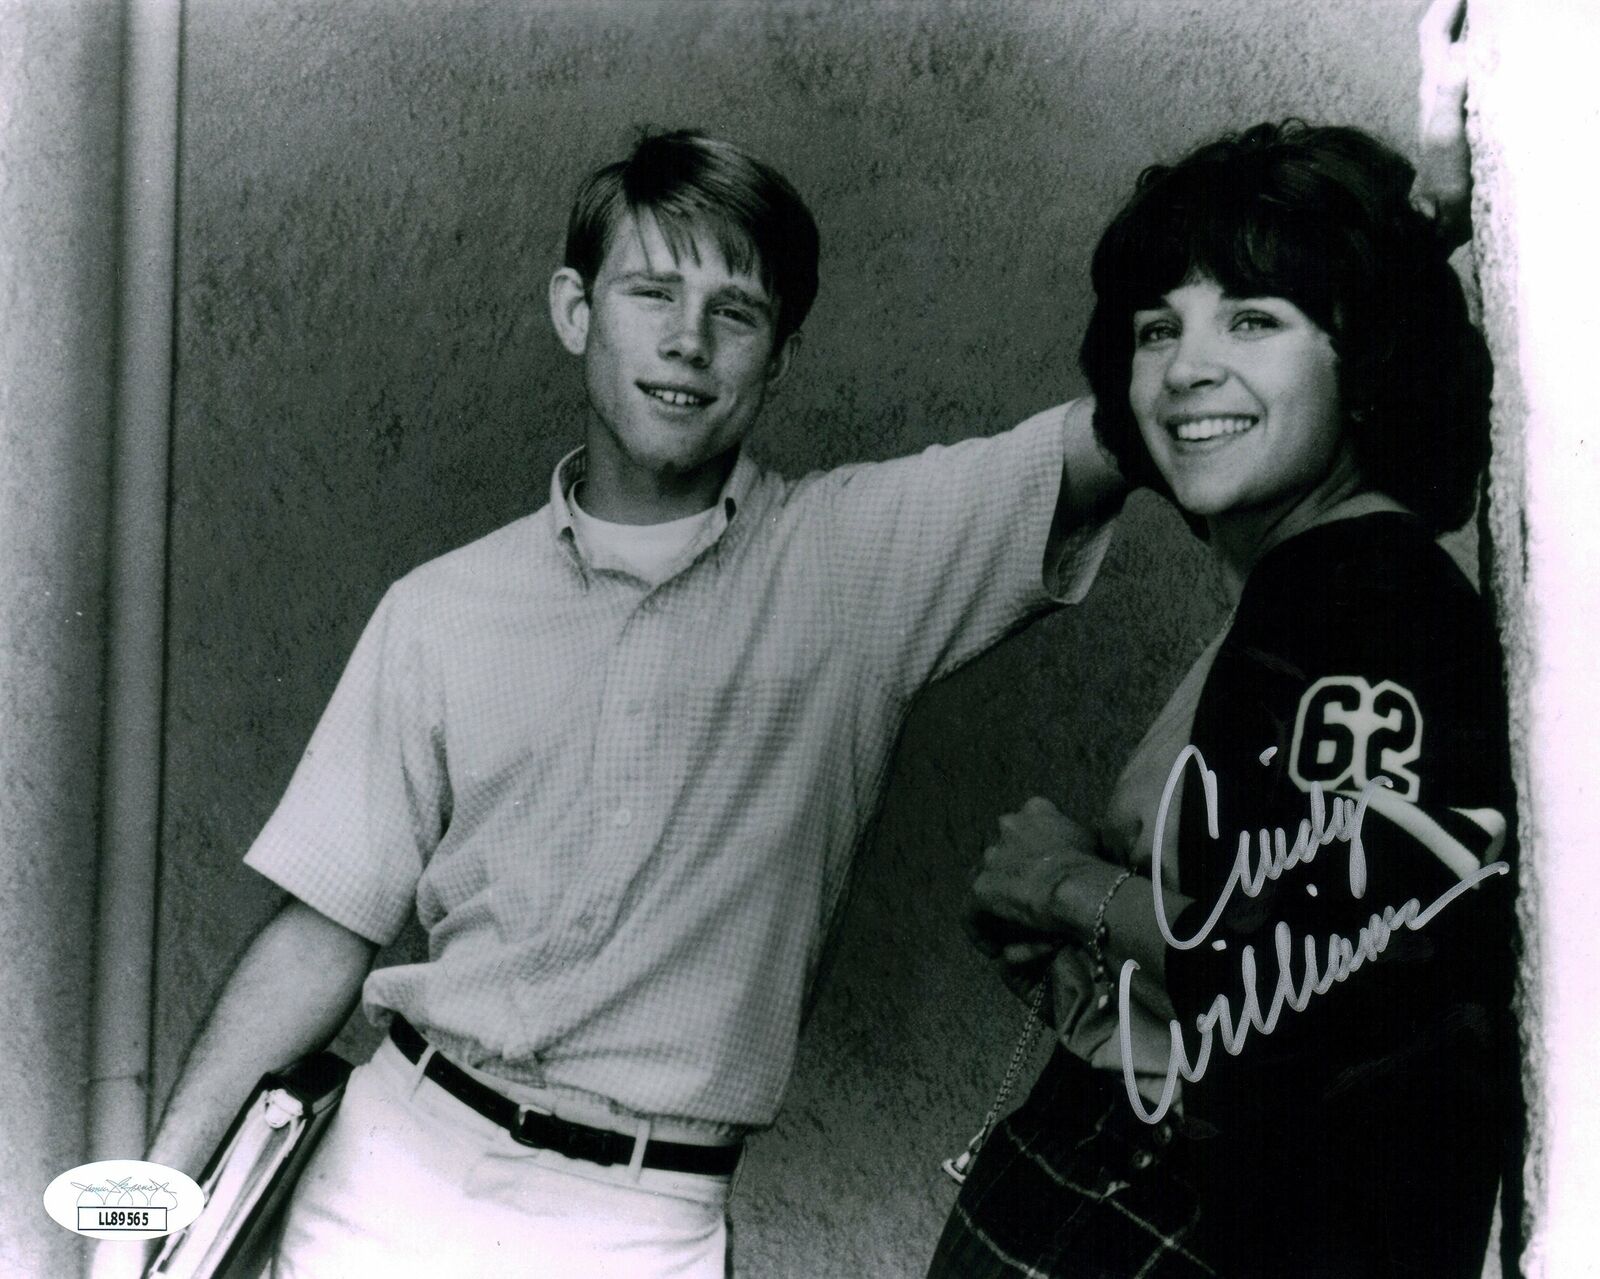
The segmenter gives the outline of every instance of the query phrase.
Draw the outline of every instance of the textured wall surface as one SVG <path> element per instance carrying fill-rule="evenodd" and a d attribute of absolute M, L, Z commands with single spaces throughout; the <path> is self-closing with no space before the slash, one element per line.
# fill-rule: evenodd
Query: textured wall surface
<path fill-rule="evenodd" d="M 1549 1118 L 1540 1081 L 1549 1063 L 1536 1001 L 1543 934 L 1538 921 L 1539 902 L 1545 886 L 1544 839 L 1534 798 L 1530 737 L 1530 692 L 1533 675 L 1534 619 L 1529 597 L 1527 470 L 1530 445 L 1527 396 L 1519 356 L 1521 315 L 1517 261 L 1518 236 L 1511 212 L 1515 186 L 1498 133 L 1516 86 L 1479 64 L 1471 86 L 1471 135 L 1475 168 L 1474 249 L 1479 265 L 1484 329 L 1495 364 L 1493 438 L 1488 519 L 1492 550 L 1486 585 L 1497 605 L 1507 670 L 1508 711 L 1512 734 L 1521 854 L 1519 915 L 1522 949 L 1520 1020 L 1523 1028 L 1524 1084 L 1530 1126 L 1521 1233 L 1529 1236 L 1546 1198 L 1544 1170 L 1545 1143 L 1539 1131 Z M 1487 45 L 1501 41 L 1507 5 L 1490 2 L 1474 6 L 1474 37 Z"/>
<path fill-rule="evenodd" d="M 1595 1105 L 1593 1050 L 1600 1033 L 1600 944 L 1594 926 L 1600 895 L 1593 837 L 1595 804 L 1593 725 L 1600 712 L 1600 682 L 1594 678 L 1594 616 L 1600 600 L 1594 557 L 1600 534 L 1594 496 L 1600 489 L 1600 452 L 1590 369 L 1600 330 L 1591 300 L 1600 292 L 1600 267 L 1587 247 L 1600 211 L 1600 193 L 1590 165 L 1574 165 L 1569 140 L 1600 131 L 1600 108 L 1592 91 L 1592 59 L 1600 44 L 1600 11 L 1583 0 L 1474 0 L 1471 96 L 1476 185 L 1475 229 L 1487 334 L 1496 363 L 1493 495 L 1494 591 L 1500 601 L 1510 688 L 1524 866 L 1520 913 L 1524 942 L 1524 1069 L 1532 1135 L 1526 1164 L 1529 1216 L 1526 1273 L 1533 1279 L 1595 1272 L 1600 1238 L 1593 1207 L 1600 1198 L 1600 1108 Z"/>
<path fill-rule="evenodd" d="M 1001 427 L 1079 388 L 1072 357 L 1086 316 L 1086 262 L 1095 234 L 1140 167 L 1221 129 L 1288 114 L 1366 124 L 1398 141 L 1408 137 L 1414 76 L 1410 0 L 985 3 L 486 3 L 193 0 L 187 7 L 167 766 L 156 1068 L 159 1098 L 231 958 L 269 908 L 269 892 L 237 862 L 279 795 L 371 607 L 398 573 L 543 503 L 550 466 L 581 434 L 578 374 L 550 335 L 542 301 L 573 184 L 642 125 L 695 125 L 740 139 L 787 171 L 815 207 L 824 235 L 823 287 L 800 360 L 755 440 L 766 459 L 791 470 L 904 451 Z M 937 1165 L 969 1138 L 1003 1069 L 1021 1012 L 961 941 L 955 915 L 965 875 L 996 815 L 1038 791 L 1092 818 L 1122 756 L 1221 614 L 1215 585 L 1175 516 L 1140 499 L 1093 598 L 931 693 L 910 724 L 876 846 L 869 851 L 782 1120 L 754 1149 L 732 1207 L 742 1274 L 803 1277 L 919 1275 L 954 1194 Z"/>
<path fill-rule="evenodd" d="M 114 8 L 91 0 L 0 0 L 0 502 L 0 973 L 0 1108 L 0 1275 L 70 1275 L 79 1242 L 43 1215 L 39 1197 L 49 1180 L 81 1160 L 95 857 L 105 481 L 105 426 L 110 410 L 116 124 L 119 32 Z"/>

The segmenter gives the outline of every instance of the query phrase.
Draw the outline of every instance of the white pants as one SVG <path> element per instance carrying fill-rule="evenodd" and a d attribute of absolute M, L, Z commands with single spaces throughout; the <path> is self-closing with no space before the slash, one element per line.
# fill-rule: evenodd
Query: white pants
<path fill-rule="evenodd" d="M 272 1279 L 407 1279 L 512 1279 L 724 1279 L 729 1178 L 594 1165 L 517 1144 L 508 1133 L 431 1083 L 387 1039 L 372 1060 L 352 1073 L 340 1110 L 304 1173 L 288 1212 Z"/>

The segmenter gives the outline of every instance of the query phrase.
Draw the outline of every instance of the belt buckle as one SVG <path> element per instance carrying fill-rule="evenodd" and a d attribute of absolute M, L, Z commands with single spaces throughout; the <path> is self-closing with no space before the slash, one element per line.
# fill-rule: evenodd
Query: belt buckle
<path fill-rule="evenodd" d="M 561 1120 L 552 1114 L 526 1105 L 518 1104 L 516 1120 L 510 1131 L 514 1140 L 526 1146 L 551 1150 L 568 1158 L 609 1167 L 619 1162 L 614 1152 L 615 1143 L 610 1139 L 621 1135 Z M 526 1131 L 526 1120 L 530 1115 L 551 1121 L 547 1129 L 538 1139 Z"/>

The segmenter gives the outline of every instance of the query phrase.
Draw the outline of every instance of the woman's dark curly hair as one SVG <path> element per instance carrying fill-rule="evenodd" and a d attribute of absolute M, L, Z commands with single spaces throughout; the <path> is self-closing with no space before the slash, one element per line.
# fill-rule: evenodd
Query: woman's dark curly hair
<path fill-rule="evenodd" d="M 1208 277 L 1232 297 L 1285 297 L 1329 334 L 1337 357 L 1342 413 L 1356 463 L 1365 482 L 1415 511 L 1437 532 L 1459 527 L 1472 513 L 1478 479 L 1488 459 L 1491 368 L 1486 345 L 1469 320 L 1463 291 L 1431 224 L 1408 200 L 1415 172 L 1403 157 L 1359 129 L 1312 126 L 1294 120 L 1258 126 L 1204 145 L 1176 164 L 1148 168 L 1096 247 L 1091 270 L 1096 302 L 1079 358 L 1096 399 L 1095 431 L 1130 481 L 1170 495 L 1143 444 L 1128 402 L 1136 310 L 1158 307 L 1164 295 L 1193 278 Z"/>

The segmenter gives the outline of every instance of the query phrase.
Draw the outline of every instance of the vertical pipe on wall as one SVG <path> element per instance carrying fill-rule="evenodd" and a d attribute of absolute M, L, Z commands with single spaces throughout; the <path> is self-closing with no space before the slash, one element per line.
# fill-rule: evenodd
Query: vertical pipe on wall
<path fill-rule="evenodd" d="M 181 0 L 125 0 L 116 373 L 108 563 L 106 680 L 89 1111 L 90 1158 L 141 1157 L 146 1143 L 150 1025 L 160 793 L 177 181 Z"/>

